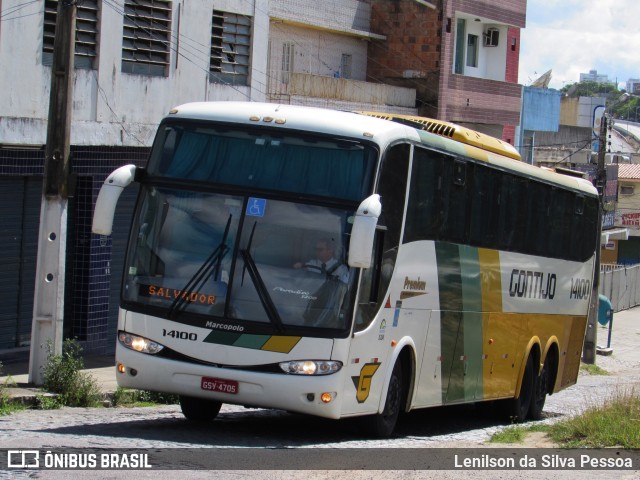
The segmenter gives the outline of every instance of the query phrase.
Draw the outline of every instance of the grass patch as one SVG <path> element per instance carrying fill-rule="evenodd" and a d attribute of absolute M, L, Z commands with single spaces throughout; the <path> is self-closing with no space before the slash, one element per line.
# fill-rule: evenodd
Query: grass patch
<path fill-rule="evenodd" d="M 56 400 L 61 406 L 82 407 L 93 407 L 98 406 L 103 398 L 96 380 L 93 376 L 82 371 L 84 367 L 84 362 L 81 356 L 82 348 L 78 341 L 73 339 L 68 339 L 63 342 L 61 355 L 57 355 L 52 352 L 52 345 L 50 341 L 47 345 L 48 354 L 47 362 L 43 368 L 43 389 L 49 392 L 59 394 Z M 51 406 L 50 400 L 42 400 L 42 406 Z"/>
<path fill-rule="evenodd" d="M 549 432 L 549 425 L 538 424 L 526 425 L 519 424 L 511 426 L 493 434 L 489 441 L 492 443 L 523 443 L 528 433 L 533 432 Z"/>
<path fill-rule="evenodd" d="M 135 390 L 118 387 L 114 393 L 112 401 L 114 406 L 129 407 L 138 407 L 155 406 L 159 404 L 164 405 L 170 405 L 179 403 L 179 396 L 171 394 L 141 390 Z"/>
<path fill-rule="evenodd" d="M 41 394 L 37 394 L 34 406 L 36 409 L 43 410 L 53 410 L 63 408 L 64 404 L 60 398 L 55 395 L 53 396 Z"/>
<path fill-rule="evenodd" d="M 523 442 L 527 432 L 526 428 L 520 425 L 514 425 L 493 434 L 490 439 L 490 443 L 521 443 Z"/>
<path fill-rule="evenodd" d="M 594 364 L 581 364 L 580 369 L 581 370 L 589 374 L 590 375 L 609 375 L 609 373 L 605 370 L 598 366 Z"/>
<path fill-rule="evenodd" d="M 640 448 L 640 396 L 635 388 L 630 390 L 618 392 L 602 406 L 595 406 L 587 409 L 583 414 L 550 426 L 549 434 L 552 439 L 566 448 L 580 448 L 584 447 L 601 448 L 611 447 L 634 448 Z"/>
<path fill-rule="evenodd" d="M 6 389 L 16 385 L 11 376 L 9 376 L 0 386 L 0 416 L 5 416 L 15 412 L 24 410 L 27 408 L 23 404 L 11 401 L 11 396 Z M 0 361 L 0 375 L 3 371 L 3 367 Z"/>
<path fill-rule="evenodd" d="M 615 447 L 619 448 L 636 449 L 640 448 L 640 394 L 637 389 L 616 392 L 604 405 L 590 407 L 580 415 L 549 425 L 544 424 L 518 425 L 511 426 L 492 435 L 489 441 L 493 443 L 523 443 L 528 433 L 536 431 L 546 433 L 551 440 L 562 448 L 608 448 Z"/>

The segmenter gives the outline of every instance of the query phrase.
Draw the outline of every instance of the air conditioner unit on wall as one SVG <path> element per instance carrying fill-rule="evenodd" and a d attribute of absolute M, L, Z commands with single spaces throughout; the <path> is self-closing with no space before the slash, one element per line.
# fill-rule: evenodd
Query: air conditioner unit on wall
<path fill-rule="evenodd" d="M 498 46 L 499 38 L 499 29 L 495 28 L 488 28 L 486 32 L 483 34 L 484 40 L 484 47 L 494 47 Z"/>

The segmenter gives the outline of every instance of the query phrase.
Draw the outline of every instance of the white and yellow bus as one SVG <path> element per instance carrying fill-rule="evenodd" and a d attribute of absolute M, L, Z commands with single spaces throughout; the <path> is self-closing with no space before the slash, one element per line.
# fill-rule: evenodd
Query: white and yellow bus
<path fill-rule="evenodd" d="M 140 186 L 123 276 L 116 355 L 118 384 L 125 387 L 179 394 L 184 415 L 192 421 L 214 420 L 223 403 L 280 409 L 334 419 L 369 415 L 373 434 L 391 435 L 400 412 L 426 407 L 504 399 L 505 413 L 518 420 L 540 418 L 546 396 L 576 383 L 591 294 L 597 244 L 598 196 L 590 182 L 523 164 L 512 145 L 455 125 L 424 118 L 257 103 L 210 102 L 186 104 L 173 109 L 161 123 L 146 168 L 125 165 L 112 173 L 103 185 L 96 206 L 93 229 L 96 234 L 110 235 L 115 205 L 122 189 L 135 180 Z"/>

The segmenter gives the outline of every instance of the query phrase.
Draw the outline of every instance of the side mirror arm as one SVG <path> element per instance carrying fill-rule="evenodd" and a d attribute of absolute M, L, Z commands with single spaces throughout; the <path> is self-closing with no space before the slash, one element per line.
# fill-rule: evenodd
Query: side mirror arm
<path fill-rule="evenodd" d="M 123 190 L 135 180 L 137 167 L 131 164 L 117 169 L 108 176 L 100 190 L 95 206 L 92 227 L 92 232 L 96 234 L 105 235 L 111 235 L 115 210 L 118 200 Z"/>

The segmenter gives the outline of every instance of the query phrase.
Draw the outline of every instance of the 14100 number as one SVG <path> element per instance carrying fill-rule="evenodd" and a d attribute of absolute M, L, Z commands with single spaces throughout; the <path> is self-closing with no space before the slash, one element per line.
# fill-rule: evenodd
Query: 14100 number
<path fill-rule="evenodd" d="M 177 339 L 196 341 L 197 339 L 197 334 L 192 332 L 181 331 L 173 330 L 168 331 L 165 329 L 163 329 L 163 337 L 171 337 Z"/>

